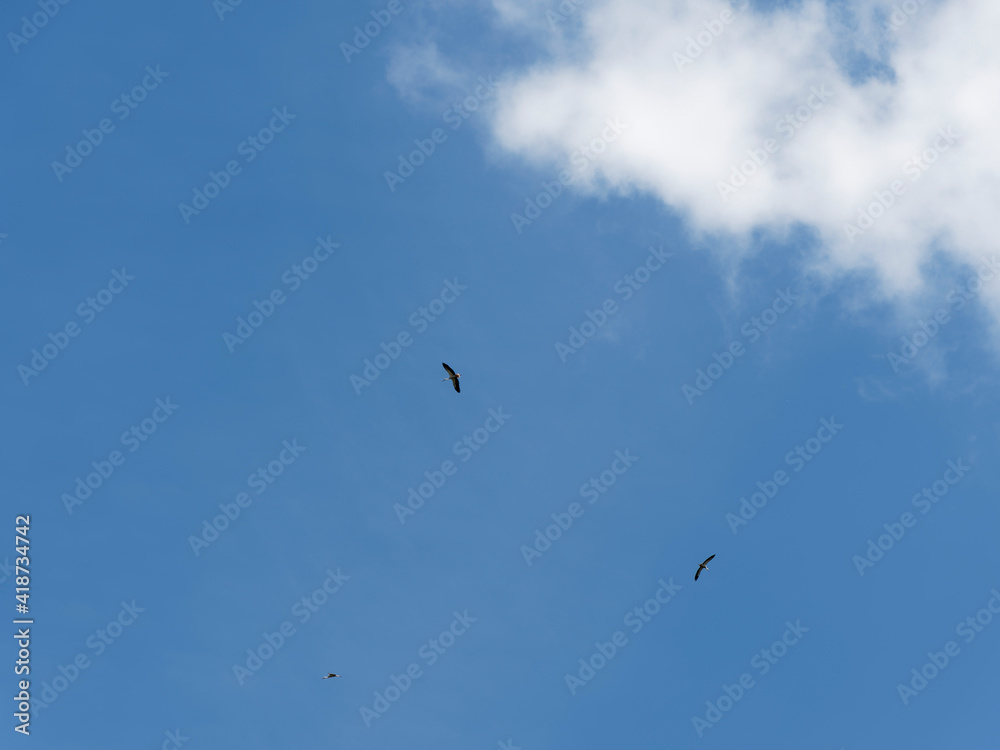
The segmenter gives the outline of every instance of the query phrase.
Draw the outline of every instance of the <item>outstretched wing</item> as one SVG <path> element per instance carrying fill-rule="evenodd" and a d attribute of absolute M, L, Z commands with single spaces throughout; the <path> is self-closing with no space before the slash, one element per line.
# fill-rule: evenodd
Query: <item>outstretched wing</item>
<path fill-rule="evenodd" d="M 716 556 L 714 553 L 713 555 L 706 559 L 702 564 L 703 565 L 704 565 L 711 561 Z"/>
<path fill-rule="evenodd" d="M 446 363 L 442 363 L 443 366 L 447 373 L 448 373 L 449 377 L 454 377 L 455 373 L 453 369 L 448 365 Z"/>
<path fill-rule="evenodd" d="M 694 580 L 697 581 L 699 577 L 702 570 L 702 569 L 703 568 L 699 567 L 695 575 Z"/>
<path fill-rule="evenodd" d="M 459 377 L 455 377 L 453 379 L 452 377 L 452 382 L 456 391 L 460 393 Z"/>

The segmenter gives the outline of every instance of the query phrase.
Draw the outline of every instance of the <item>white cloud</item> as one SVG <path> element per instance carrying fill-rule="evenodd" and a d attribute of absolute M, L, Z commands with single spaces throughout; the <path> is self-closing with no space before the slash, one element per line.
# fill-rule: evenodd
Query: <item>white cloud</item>
<path fill-rule="evenodd" d="M 492 125 L 498 146 L 546 171 L 565 166 L 572 152 L 599 134 L 607 117 L 618 117 L 629 129 L 594 164 L 599 182 L 584 182 L 576 189 L 596 190 L 597 183 L 628 194 L 637 189 L 654 195 L 686 215 L 696 232 L 733 237 L 737 253 L 748 230 L 762 227 L 779 233 L 798 222 L 812 227 L 823 242 L 813 267 L 828 272 L 875 271 L 881 294 L 898 301 L 935 293 L 942 281 L 925 270 L 935 253 L 945 253 L 951 265 L 978 265 L 980 256 L 996 252 L 1000 190 L 1000 95 L 1000 48 L 994 37 L 1000 26 L 1000 3 L 990 0 L 860 2 L 835 19 L 828 8 L 814 0 L 766 13 L 716 0 L 594 0 L 578 3 L 571 23 L 540 37 L 538 24 L 555 4 L 495 0 L 509 29 L 525 23 L 531 41 L 545 40 L 540 63 L 507 75 Z M 719 185 L 755 153 L 760 161 L 767 138 L 776 149 L 742 187 L 722 198 Z M 876 191 L 889 206 L 868 230 L 849 239 L 844 225 L 859 223 L 859 212 L 876 200 Z M 1000 285 L 981 297 L 1000 316 Z M 889 186 L 897 179 L 905 191 L 894 197 Z M 873 75 L 858 75 L 867 55 Z M 893 6 L 914 11 L 893 17 Z M 922 153 L 935 163 L 918 166 Z"/>

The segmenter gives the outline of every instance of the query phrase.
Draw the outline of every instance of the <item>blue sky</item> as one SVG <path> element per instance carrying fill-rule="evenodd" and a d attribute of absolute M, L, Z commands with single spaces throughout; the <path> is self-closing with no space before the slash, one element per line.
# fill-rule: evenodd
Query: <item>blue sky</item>
<path fill-rule="evenodd" d="M 992 8 L 979 2 L 921 4 L 900 28 L 885 29 L 891 5 L 817 5 L 755 3 L 718 27 L 725 3 L 667 3 L 675 19 L 630 0 L 588 4 L 380 4 L 334 9 L 317 2 L 223 7 L 205 0 L 187 6 L 63 4 L 30 39 L 21 27 L 47 3 L 17 2 L 3 13 L 4 179 L 0 208 L 7 513 L 0 590 L 14 620 L 14 517 L 30 515 L 30 741 L 37 748 L 510 747 L 635 747 L 988 748 L 995 742 L 1000 590 L 997 521 L 996 287 L 982 198 L 954 192 L 962 176 L 989 192 L 1000 166 L 976 135 L 993 127 L 989 109 L 958 106 L 995 77 L 993 62 L 918 75 L 908 66 L 935 21 L 974 51 Z M 721 28 L 690 69 L 674 67 L 669 46 L 662 75 L 724 82 L 790 35 L 829 31 L 812 79 L 790 53 L 751 75 L 788 89 L 701 102 L 683 87 L 643 97 L 649 39 L 611 33 L 648 10 L 644 25 L 674 40 Z M 776 133 L 777 114 L 795 112 L 796 134 L 771 154 L 765 174 L 727 203 L 717 185 Z M 898 136 L 923 167 L 895 157 L 855 178 L 837 150 L 850 140 L 859 158 Z M 947 80 L 971 83 L 947 123 L 909 106 Z M 359 25 L 390 19 L 365 48 L 344 57 Z M 842 227 L 867 211 L 886 215 L 854 243 Z M 801 104 L 825 74 L 837 93 L 830 103 Z M 886 121 L 865 114 L 896 88 L 898 105 Z M 624 37 L 634 50 L 610 76 L 607 56 Z M 17 693 L 16 648 L 6 647 L 6 690 Z M 460 395 L 443 382 L 442 360 L 462 374 Z M 871 211 L 896 177 L 908 185 Z M 711 571 L 692 581 L 698 562 L 714 553 Z M 958 145 L 934 135 L 953 123 Z M 706 178 L 681 189 L 700 163 Z"/>

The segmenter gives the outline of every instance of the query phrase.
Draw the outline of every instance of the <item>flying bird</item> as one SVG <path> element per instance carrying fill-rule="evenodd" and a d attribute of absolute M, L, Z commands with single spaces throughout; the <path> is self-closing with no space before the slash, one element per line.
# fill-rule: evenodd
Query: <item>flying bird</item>
<path fill-rule="evenodd" d="M 442 380 L 443 383 L 446 380 L 451 380 L 457 393 L 460 392 L 460 387 L 458 378 L 460 378 L 461 374 L 455 372 L 450 366 L 445 363 L 441 363 L 449 376 Z"/>
<path fill-rule="evenodd" d="M 698 570 L 696 572 L 694 580 L 697 581 L 703 569 L 708 571 L 707 563 L 711 561 L 716 555 L 714 554 L 706 559 L 703 563 L 699 564 Z"/>
<path fill-rule="evenodd" d="M 340 675 L 329 673 L 329 674 L 322 678 L 322 679 L 326 679 L 334 677 L 340 677 Z"/>

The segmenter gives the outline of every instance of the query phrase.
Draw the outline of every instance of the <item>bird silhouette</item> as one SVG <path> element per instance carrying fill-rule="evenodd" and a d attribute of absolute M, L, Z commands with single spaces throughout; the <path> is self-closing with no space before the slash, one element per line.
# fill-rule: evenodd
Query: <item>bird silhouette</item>
<path fill-rule="evenodd" d="M 699 564 L 698 570 L 696 572 L 694 580 L 697 581 L 703 569 L 708 571 L 707 563 L 711 561 L 716 555 L 714 554 L 707 558 L 703 563 Z"/>
<path fill-rule="evenodd" d="M 460 392 L 460 387 L 458 378 L 460 378 L 461 374 L 455 372 L 450 366 L 445 363 L 441 363 L 449 376 L 442 380 L 443 383 L 446 380 L 451 380 L 457 393 Z"/>
<path fill-rule="evenodd" d="M 330 673 L 321 679 L 326 679 L 334 677 L 340 677 L 340 675 Z"/>

